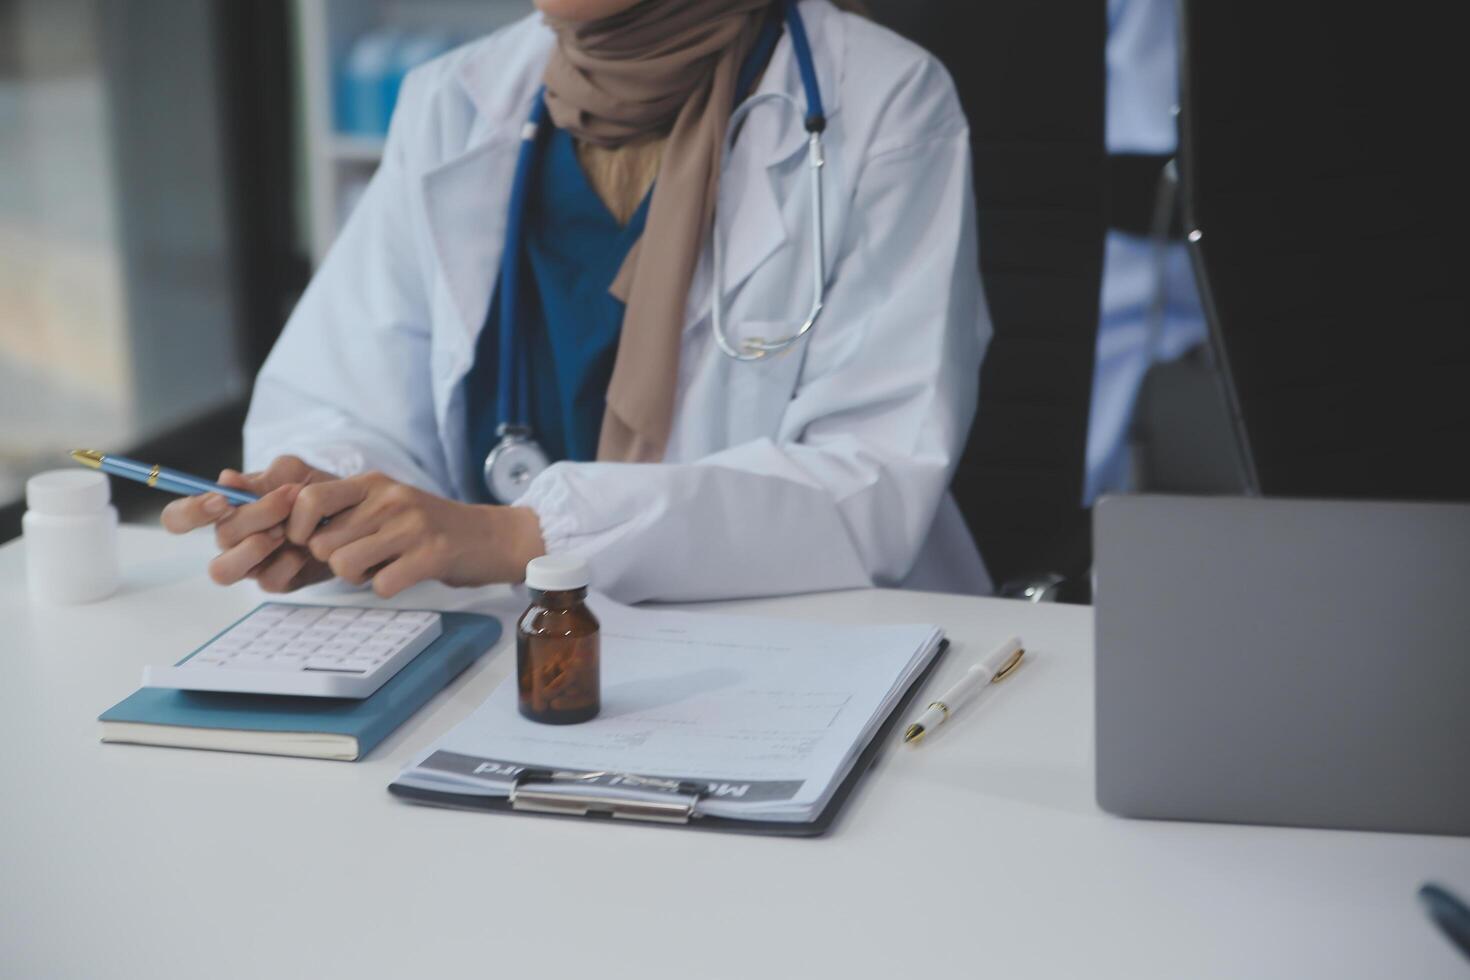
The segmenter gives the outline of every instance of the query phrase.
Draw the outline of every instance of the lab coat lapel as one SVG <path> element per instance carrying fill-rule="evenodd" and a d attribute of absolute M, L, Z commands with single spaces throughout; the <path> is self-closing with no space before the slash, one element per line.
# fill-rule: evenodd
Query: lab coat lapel
<path fill-rule="evenodd" d="M 456 493 L 463 497 L 467 492 L 463 484 L 465 442 L 463 413 L 455 411 L 459 383 L 472 366 L 478 333 L 483 329 L 502 254 L 509 196 L 519 141 L 513 137 L 493 137 L 423 176 L 422 184 L 423 203 L 428 231 L 453 311 L 434 323 L 434 369 L 435 409 L 440 438 Z"/>
<path fill-rule="evenodd" d="M 728 303 L 731 296 L 788 239 L 773 176 L 763 162 L 746 157 L 734 157 L 721 176 L 713 233 L 722 236 L 724 248 L 724 294 L 721 301 Z M 710 313 L 713 280 L 707 275 L 695 277 L 687 308 L 685 330 L 689 329 Z M 707 260 L 713 261 L 712 251 L 706 249 Z"/>
<path fill-rule="evenodd" d="M 736 114 L 741 115 L 739 137 L 723 163 L 714 232 L 724 237 L 724 292 L 721 300 L 727 304 L 745 281 L 778 251 L 792 233 L 786 227 L 782 202 L 784 193 L 807 193 L 806 173 L 783 176 L 784 164 L 806 149 L 806 134 L 801 115 L 807 105 L 789 35 L 782 35 L 758 87 Z M 844 27 L 836 10 L 826 3 L 802 3 L 800 10 L 811 38 L 813 58 L 828 120 L 838 111 L 845 46 Z M 710 313 L 712 289 L 709 267 L 712 257 L 708 248 L 691 288 L 685 323 L 686 332 L 704 321 Z M 783 92 L 795 100 L 795 106 L 776 95 Z"/>
<path fill-rule="evenodd" d="M 484 324 L 503 249 L 510 195 L 523 125 L 531 109 L 551 49 L 552 35 L 538 22 L 528 28 L 535 32 L 516 50 L 520 60 L 512 64 L 485 54 L 462 63 L 454 73 L 462 91 L 474 105 L 478 118 L 465 148 L 422 177 L 425 214 L 436 255 L 461 324 L 460 336 L 465 341 L 459 366 L 467 370 L 476 338 Z"/>
<path fill-rule="evenodd" d="M 459 67 L 458 79 L 476 109 L 478 117 L 463 150 L 422 176 L 421 188 L 425 222 L 452 311 L 442 329 L 435 323 L 435 406 L 441 441 L 457 493 L 464 496 L 465 419 L 456 406 L 460 397 L 459 384 L 473 363 L 477 337 L 484 326 L 503 253 L 511 187 L 520 146 L 520 132 L 540 78 L 547 40 L 543 33 L 538 43 L 522 48 L 529 64 L 510 68 L 486 58 L 474 59 Z"/>
<path fill-rule="evenodd" d="M 464 350 L 471 349 L 485 319 L 503 251 L 509 199 L 519 145 L 515 136 L 503 132 L 426 174 L 423 179 L 424 206 L 432 241 L 450 296 L 459 315 Z"/>

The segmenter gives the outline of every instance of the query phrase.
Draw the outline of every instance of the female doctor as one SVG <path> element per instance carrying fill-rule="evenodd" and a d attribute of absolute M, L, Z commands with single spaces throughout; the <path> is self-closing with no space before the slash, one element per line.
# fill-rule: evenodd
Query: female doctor
<path fill-rule="evenodd" d="M 530 557 L 572 551 L 589 560 L 594 586 L 624 601 L 719 598 L 889 584 L 983 592 L 986 573 L 946 487 L 972 418 L 980 357 L 990 334 L 978 277 L 967 125 L 946 72 L 921 49 L 822 0 L 537 0 L 537 14 L 412 72 L 405 82 L 380 167 L 260 372 L 245 429 L 246 474 L 227 471 L 221 481 L 264 495 L 234 510 L 215 494 L 173 502 L 163 519 L 174 532 L 213 523 L 221 552 L 209 568 L 218 583 L 254 578 L 266 591 L 284 591 L 335 575 L 389 596 L 425 578 L 461 585 L 519 581 Z"/>

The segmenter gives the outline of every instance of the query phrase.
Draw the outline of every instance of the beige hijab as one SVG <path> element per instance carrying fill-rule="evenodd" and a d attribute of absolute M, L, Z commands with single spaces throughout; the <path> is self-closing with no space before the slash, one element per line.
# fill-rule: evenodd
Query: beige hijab
<path fill-rule="evenodd" d="M 597 21 L 574 23 L 546 17 L 558 40 L 545 74 L 547 108 L 555 124 L 581 141 L 612 148 L 667 136 L 644 230 L 609 290 L 627 305 L 596 454 L 600 460 L 647 462 L 662 460 L 672 423 L 685 304 L 694 269 L 713 216 L 724 132 L 732 109 L 739 69 L 758 36 L 762 18 L 773 0 L 643 0 L 622 13 Z"/>

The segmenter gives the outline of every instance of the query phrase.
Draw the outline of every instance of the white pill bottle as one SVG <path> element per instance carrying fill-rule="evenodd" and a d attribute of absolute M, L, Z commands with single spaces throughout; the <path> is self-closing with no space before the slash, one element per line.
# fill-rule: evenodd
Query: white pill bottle
<path fill-rule="evenodd" d="M 39 474 L 26 481 L 27 510 L 22 519 L 29 591 L 33 602 L 53 604 L 77 604 L 95 601 L 111 595 L 117 588 L 119 573 L 117 542 L 118 513 L 110 501 L 110 485 L 106 474 L 85 470 L 57 470 Z"/>

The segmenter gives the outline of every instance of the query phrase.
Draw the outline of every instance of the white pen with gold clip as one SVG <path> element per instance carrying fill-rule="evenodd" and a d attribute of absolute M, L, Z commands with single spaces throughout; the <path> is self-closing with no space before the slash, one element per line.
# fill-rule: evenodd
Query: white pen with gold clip
<path fill-rule="evenodd" d="M 904 741 L 910 743 L 920 742 L 926 733 L 947 721 L 951 715 L 987 685 L 1001 681 L 1013 671 L 1024 656 L 1025 651 L 1021 638 L 1012 636 L 965 673 L 941 698 L 930 703 L 924 712 L 905 730 Z"/>

